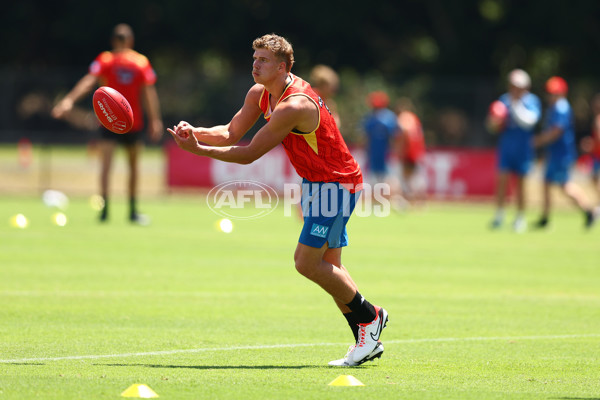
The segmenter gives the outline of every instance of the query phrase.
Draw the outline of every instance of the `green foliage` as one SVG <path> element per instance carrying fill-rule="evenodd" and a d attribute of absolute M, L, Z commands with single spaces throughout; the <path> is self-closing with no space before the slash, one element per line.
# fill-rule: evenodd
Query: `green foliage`
<path fill-rule="evenodd" d="M 589 49 L 596 48 L 598 34 L 594 17 L 600 10 L 600 3 L 593 1 L 572 2 L 533 0 L 525 2 L 513 0 L 481 0 L 450 3 L 436 0 L 395 2 L 385 1 L 366 7 L 336 0 L 327 2 L 307 1 L 292 11 L 285 2 L 257 1 L 240 1 L 200 2 L 184 0 L 128 1 L 116 7 L 95 7 L 76 1 L 48 2 L 24 0 L 15 4 L 0 17 L 2 36 L 11 38 L 5 45 L 3 65 L 87 65 L 97 52 L 108 46 L 110 29 L 118 22 L 129 22 L 136 32 L 137 46 L 155 59 L 162 55 L 181 64 L 190 64 L 197 54 L 216 52 L 238 68 L 249 60 L 250 41 L 260 35 L 272 31 L 290 38 L 298 54 L 298 68 L 303 69 L 319 63 L 331 64 L 335 69 L 354 68 L 361 74 L 373 70 L 381 71 L 388 79 L 401 74 L 497 75 L 517 66 L 537 71 L 536 50 L 554 51 L 559 55 L 558 74 L 595 76 L 599 55 Z M 28 26 L 26 35 L 18 33 L 24 21 Z M 511 65 L 500 65 L 505 58 L 511 59 Z"/>
<path fill-rule="evenodd" d="M 600 34 L 595 16 L 600 15 L 600 1 L 492 0 L 448 2 L 438 0 L 382 1 L 367 6 L 340 1 L 306 1 L 291 11 L 289 3 L 263 0 L 244 1 L 135 0 L 119 3 L 119 7 L 101 7 L 71 0 L 55 2 L 24 0 L 15 3 L 0 15 L 0 32 L 5 41 L 0 63 L 11 85 L 4 92 L 4 113 L 0 123 L 4 141 L 15 141 L 25 133 L 36 138 L 44 136 L 40 131 L 53 130 L 47 137 L 59 141 L 73 141 L 73 136 L 54 134 L 71 129 L 48 118 L 48 104 L 28 120 L 14 111 L 27 95 L 43 93 L 44 101 L 49 104 L 82 76 L 92 59 L 101 51 L 109 49 L 109 34 L 114 25 L 121 22 L 131 23 L 136 34 L 136 49 L 149 56 L 159 75 L 158 86 L 167 126 L 182 119 L 204 125 L 225 124 L 240 107 L 244 94 L 250 85 L 251 41 L 262 34 L 275 32 L 290 39 L 296 51 L 295 72 L 308 71 L 316 64 L 328 64 L 342 74 L 339 103 L 345 137 L 357 142 L 361 135 L 359 122 L 364 110 L 363 98 L 371 88 L 385 88 L 395 96 L 408 96 L 413 100 L 423 121 L 429 146 L 491 146 L 495 144 L 486 133 L 482 123 L 487 105 L 505 90 L 505 76 L 512 68 L 520 67 L 530 72 L 537 94 L 547 78 L 553 75 L 565 76 L 569 82 L 579 130 L 582 134 L 589 130 L 589 98 L 599 90 L 597 74 L 600 52 L 596 51 Z M 457 138 L 445 132 L 449 120 L 460 120 Z"/>

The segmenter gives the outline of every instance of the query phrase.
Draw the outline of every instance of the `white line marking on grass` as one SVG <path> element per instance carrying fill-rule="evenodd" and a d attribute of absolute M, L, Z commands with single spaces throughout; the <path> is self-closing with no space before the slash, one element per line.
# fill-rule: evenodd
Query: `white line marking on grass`
<path fill-rule="evenodd" d="M 259 350 L 285 348 L 316 347 L 323 346 L 341 346 L 349 344 L 347 343 L 298 343 L 294 344 L 263 345 L 245 346 L 237 346 L 213 348 L 183 349 L 147 352 L 125 353 L 116 354 L 94 355 L 65 356 L 59 357 L 41 357 L 0 360 L 0 363 L 20 363 L 50 361 L 75 360 L 112 358 L 121 358 L 145 356 L 154 356 L 193 353 L 224 351 L 247 350 Z M 567 334 L 563 335 L 547 335 L 525 336 L 483 337 L 441 338 L 403 339 L 385 341 L 386 344 L 403 344 L 437 342 L 457 342 L 480 341 L 521 340 L 550 340 L 580 338 L 589 338 L 600 337 L 600 334 Z"/>
<path fill-rule="evenodd" d="M 9 360 L 0 360 L 0 363 L 9 363 L 30 362 L 49 361 L 72 360 L 92 359 L 111 358 L 147 356 L 167 355 L 187 353 L 212 352 L 217 351 L 248 350 L 276 349 L 277 348 L 290 348 L 307 347 L 324 346 L 341 345 L 338 343 L 316 343 L 314 344 L 292 344 L 270 345 L 240 346 L 213 348 L 184 349 L 147 352 L 129 353 L 98 355 L 67 356 L 61 357 L 35 358 L 28 358 Z"/>
<path fill-rule="evenodd" d="M 486 337 L 474 337 L 452 338 L 432 338 L 414 339 L 394 340 L 386 341 L 386 343 L 406 343 L 404 344 L 427 342 L 449 342 L 472 341 L 520 340 L 550 340 L 561 339 L 595 337 L 600 337 L 600 334 L 594 334 L 576 334 L 554 335 L 545 335 L 523 336 Z"/>

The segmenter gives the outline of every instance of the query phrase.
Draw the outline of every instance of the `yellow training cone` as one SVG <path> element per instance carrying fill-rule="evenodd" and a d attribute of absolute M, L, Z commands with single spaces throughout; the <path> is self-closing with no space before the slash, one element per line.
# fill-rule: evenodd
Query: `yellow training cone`
<path fill-rule="evenodd" d="M 151 388 L 146 385 L 142 384 L 133 384 L 122 393 L 121 394 L 122 397 L 150 398 L 160 397 L 154 392 Z"/>
<path fill-rule="evenodd" d="M 350 375 L 341 375 L 328 384 L 330 386 L 365 386 L 364 384 L 354 377 Z"/>

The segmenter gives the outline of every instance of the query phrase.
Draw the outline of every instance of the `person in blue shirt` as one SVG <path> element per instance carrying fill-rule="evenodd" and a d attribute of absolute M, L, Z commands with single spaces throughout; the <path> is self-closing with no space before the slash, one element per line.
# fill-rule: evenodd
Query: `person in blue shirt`
<path fill-rule="evenodd" d="M 363 127 L 367 141 L 366 145 L 368 164 L 369 180 L 371 184 L 387 182 L 389 177 L 388 159 L 394 137 L 399 133 L 399 127 L 396 114 L 392 110 L 388 108 L 389 102 L 389 97 L 385 92 L 379 91 L 369 93 L 367 100 L 371 108 L 371 112 L 366 116 L 363 122 Z"/>
<path fill-rule="evenodd" d="M 512 175 L 516 178 L 516 201 L 517 213 L 513 225 L 514 230 L 520 233 L 526 230 L 527 225 L 524 213 L 526 204 L 525 193 L 525 179 L 532 165 L 535 154 L 532 141 L 535 127 L 541 117 L 541 103 L 538 97 L 529 91 L 531 84 L 531 80 L 527 72 L 521 69 L 515 69 L 508 74 L 508 91 L 499 97 L 499 101 L 506 107 L 505 111 L 506 115 L 500 120 L 491 115 L 486 119 L 486 124 L 491 132 L 499 134 L 498 154 L 498 172 L 496 192 L 496 211 L 491 226 L 494 229 L 501 228 L 504 218 L 508 185 Z"/>
<path fill-rule="evenodd" d="M 544 147 L 545 153 L 545 165 L 543 195 L 543 206 L 542 215 L 536 226 L 542 229 L 548 225 L 551 208 L 551 200 L 550 191 L 552 186 L 559 186 L 562 191 L 584 214 L 586 228 L 591 227 L 595 221 L 595 216 L 583 190 L 576 184 L 570 180 L 570 170 L 577 158 L 576 141 L 574 130 L 573 117 L 571 106 L 566 97 L 569 87 L 563 78 L 555 76 L 547 80 L 545 87 L 547 94 L 548 104 L 542 132 L 534 140 L 534 146 L 539 147 Z"/>

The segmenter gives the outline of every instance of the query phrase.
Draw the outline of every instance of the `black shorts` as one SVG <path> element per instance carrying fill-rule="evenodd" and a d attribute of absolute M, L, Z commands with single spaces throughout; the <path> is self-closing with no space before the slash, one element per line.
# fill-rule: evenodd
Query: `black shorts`
<path fill-rule="evenodd" d="M 129 132 L 124 134 L 120 134 L 114 133 L 103 127 L 100 127 L 100 135 L 101 139 L 115 142 L 121 145 L 126 146 L 131 146 L 141 142 L 143 138 L 143 131 Z"/>

